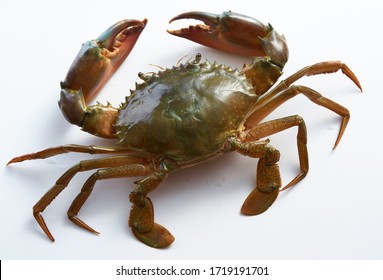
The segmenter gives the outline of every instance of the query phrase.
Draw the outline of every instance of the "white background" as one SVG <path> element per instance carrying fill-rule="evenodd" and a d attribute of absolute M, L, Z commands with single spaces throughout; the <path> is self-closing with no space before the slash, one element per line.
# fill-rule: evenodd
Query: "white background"
<path fill-rule="evenodd" d="M 381 146 L 382 62 L 381 15 L 377 1 L 198 1 L 143 1 L 62 1 L 0 1 L 1 105 L 0 200 L 0 259 L 383 259 L 383 187 L 381 181 L 381 159 L 383 155 Z M 205 58 L 240 67 L 245 59 L 214 51 L 166 34 L 166 29 L 178 28 L 176 23 L 169 26 L 168 20 L 180 12 L 199 10 L 217 13 L 230 10 L 252 16 L 266 23 L 270 22 L 276 30 L 286 36 L 290 50 L 290 59 L 285 68 L 285 78 L 304 66 L 320 61 L 338 59 L 348 64 L 360 80 L 364 90 L 363 94 L 341 73 L 301 79 L 300 83 L 311 87 L 348 108 L 351 113 L 351 119 L 342 141 L 335 151 L 331 151 L 341 119 L 333 113 L 317 106 L 301 96 L 289 101 L 267 118 L 272 119 L 299 113 L 307 122 L 309 142 L 310 172 L 304 180 L 291 190 L 284 192 L 267 212 L 259 216 L 249 217 L 240 214 L 240 206 L 254 186 L 256 160 L 233 154 L 171 175 L 151 196 L 155 206 L 156 221 L 168 228 L 177 239 L 169 248 L 160 250 L 149 248 L 135 239 L 127 224 L 130 207 L 128 197 L 134 186 L 134 180 L 110 180 L 97 183 L 94 192 L 79 214 L 81 218 L 102 234 L 96 236 L 72 224 L 66 217 L 66 210 L 90 173 L 79 174 L 43 214 L 56 242 L 50 243 L 32 216 L 32 207 L 62 173 L 78 161 L 93 156 L 72 154 L 44 160 L 5 166 L 12 157 L 66 143 L 89 144 L 111 144 L 85 133 L 67 123 L 58 108 L 59 85 L 82 43 L 97 36 L 111 24 L 123 18 L 150 19 L 148 24 L 130 56 L 100 94 L 98 100 L 118 105 L 133 86 L 138 72 L 158 71 L 152 64 L 171 68 L 184 55 L 192 57 L 199 51 Z M 271 137 L 272 144 L 281 151 L 281 173 L 285 184 L 298 173 L 296 143 L 296 129 Z"/>

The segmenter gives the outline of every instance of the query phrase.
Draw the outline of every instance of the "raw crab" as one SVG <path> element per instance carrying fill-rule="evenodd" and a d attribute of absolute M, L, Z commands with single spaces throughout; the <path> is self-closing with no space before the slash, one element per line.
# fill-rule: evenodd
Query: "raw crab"
<path fill-rule="evenodd" d="M 246 199 L 241 209 L 244 214 L 255 215 L 266 211 L 276 199 L 280 191 L 291 187 L 303 179 L 309 170 L 306 128 L 303 120 L 298 114 L 275 120 L 260 122 L 269 114 L 284 102 L 301 93 L 313 102 L 334 112 L 343 118 L 334 149 L 339 143 L 349 119 L 349 111 L 342 106 L 324 97 L 313 89 L 292 84 L 304 76 L 341 71 L 361 89 L 358 79 L 346 65 L 338 61 L 321 62 L 304 68 L 282 81 L 274 89 L 269 90 L 282 74 L 282 70 L 288 58 L 288 50 L 285 38 L 277 33 L 272 27 L 249 17 L 231 12 L 218 15 L 200 12 L 189 12 L 174 17 L 171 21 L 188 18 L 200 19 L 205 23 L 183 29 L 167 32 L 217 49 L 255 57 L 251 63 L 244 66 L 241 70 L 233 69 L 224 65 L 201 60 L 201 55 L 197 54 L 194 60 L 154 74 L 138 73 L 143 82 L 137 85 L 119 108 L 99 104 L 91 106 L 87 105 L 129 54 L 140 34 L 147 24 L 147 20 L 124 20 L 113 25 L 97 38 L 84 44 L 61 85 L 61 97 L 59 105 L 66 119 L 86 131 L 97 136 L 116 139 L 116 145 L 108 147 L 96 146 L 67 145 L 50 148 L 34 153 L 13 158 L 8 164 L 34 159 L 41 159 L 69 152 L 97 154 L 109 154 L 107 157 L 82 161 L 65 172 L 48 192 L 33 206 L 33 215 L 48 237 L 55 241 L 41 214 L 51 202 L 69 183 L 78 172 L 96 169 L 86 182 L 68 210 L 68 216 L 71 221 L 90 232 L 98 233 L 76 216 L 90 195 L 97 181 L 111 178 L 132 177 L 144 177 L 136 182 L 136 189 L 129 194 L 132 205 L 129 221 L 129 225 L 137 238 L 151 247 L 166 247 L 175 240 L 168 230 L 154 222 L 153 204 L 148 196 L 169 174 L 179 169 L 189 167 L 220 156 L 226 152 L 235 151 L 250 157 L 259 158 L 256 187 Z M 292 181 L 282 188 L 278 162 L 281 154 L 264 137 L 297 126 L 297 142 L 300 166 L 300 172 Z"/>

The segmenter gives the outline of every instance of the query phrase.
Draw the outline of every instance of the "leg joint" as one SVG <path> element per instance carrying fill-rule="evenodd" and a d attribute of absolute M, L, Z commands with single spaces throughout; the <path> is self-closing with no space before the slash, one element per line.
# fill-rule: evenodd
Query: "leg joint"
<path fill-rule="evenodd" d="M 269 140 L 267 139 L 268 140 L 263 140 L 254 142 L 250 142 L 241 144 L 237 150 L 240 153 L 247 156 L 255 158 L 264 158 L 266 166 L 267 165 L 273 165 L 277 163 L 279 161 L 280 157 L 280 152 L 271 145 L 269 144 Z"/>
<path fill-rule="evenodd" d="M 268 144 L 265 147 L 266 153 L 265 160 L 265 164 L 269 166 L 276 164 L 279 160 L 280 158 L 280 154 L 279 150 L 276 149 L 272 146 Z"/>
<path fill-rule="evenodd" d="M 136 182 L 137 186 L 133 193 L 146 196 L 147 194 L 153 190 L 167 177 L 167 173 L 164 171 L 158 171 L 147 177 L 143 179 Z"/>

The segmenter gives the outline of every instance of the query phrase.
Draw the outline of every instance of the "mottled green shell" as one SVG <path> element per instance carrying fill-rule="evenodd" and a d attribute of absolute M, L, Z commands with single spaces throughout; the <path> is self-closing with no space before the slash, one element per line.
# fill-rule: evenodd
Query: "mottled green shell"
<path fill-rule="evenodd" d="M 121 106 L 116 128 L 121 145 L 158 156 L 171 158 L 179 162 L 197 161 L 215 154 L 221 150 L 229 134 L 238 130 L 247 114 L 257 98 L 246 78 L 237 71 L 225 66 L 214 63 L 193 61 L 152 75 L 142 84 L 138 84 L 132 93 Z"/>

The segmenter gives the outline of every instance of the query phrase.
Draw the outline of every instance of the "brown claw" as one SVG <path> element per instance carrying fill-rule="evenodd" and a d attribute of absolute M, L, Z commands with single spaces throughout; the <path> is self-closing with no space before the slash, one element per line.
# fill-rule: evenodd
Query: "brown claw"
<path fill-rule="evenodd" d="M 243 55 L 254 56 L 269 56 L 275 64 L 283 67 L 287 61 L 288 57 L 288 48 L 284 37 L 280 35 L 273 29 L 271 25 L 265 25 L 257 20 L 250 17 L 229 11 L 219 15 L 201 12 L 189 12 L 181 14 L 171 19 L 170 23 L 176 20 L 183 19 L 194 19 L 203 21 L 205 23 L 178 30 L 167 30 L 170 34 L 188 39 L 203 45 L 217 49 Z"/>
<path fill-rule="evenodd" d="M 267 35 L 269 28 L 256 20 L 246 16 L 230 12 L 226 12 L 220 15 L 209 13 L 193 11 L 181 14 L 171 19 L 170 23 L 176 20 L 183 19 L 194 19 L 203 21 L 204 25 L 200 24 L 179 30 L 172 31 L 168 31 L 170 34 L 182 37 L 196 42 L 206 46 L 226 51 L 247 55 L 264 56 L 266 55 L 261 46 L 261 41 L 258 39 Z"/>
<path fill-rule="evenodd" d="M 115 138 L 114 124 L 117 118 L 118 110 L 109 105 L 104 106 L 100 105 L 88 106 L 89 101 L 93 99 L 94 97 L 114 73 L 129 54 L 146 25 L 147 21 L 145 18 L 143 21 L 135 20 L 125 20 L 118 22 L 110 27 L 96 39 L 84 43 L 77 56 L 71 66 L 64 81 L 61 84 L 61 89 L 59 106 L 65 118 L 72 124 L 78 125 L 85 131 L 97 136 L 108 138 Z"/>
<path fill-rule="evenodd" d="M 93 98 L 126 58 L 129 54 L 147 23 L 146 18 L 142 21 L 136 20 L 125 20 L 118 22 L 107 29 L 96 39 L 84 43 L 77 56 L 71 66 L 64 81 L 60 86 L 64 89 L 69 89 L 75 91 L 82 89 L 86 104 Z"/>

